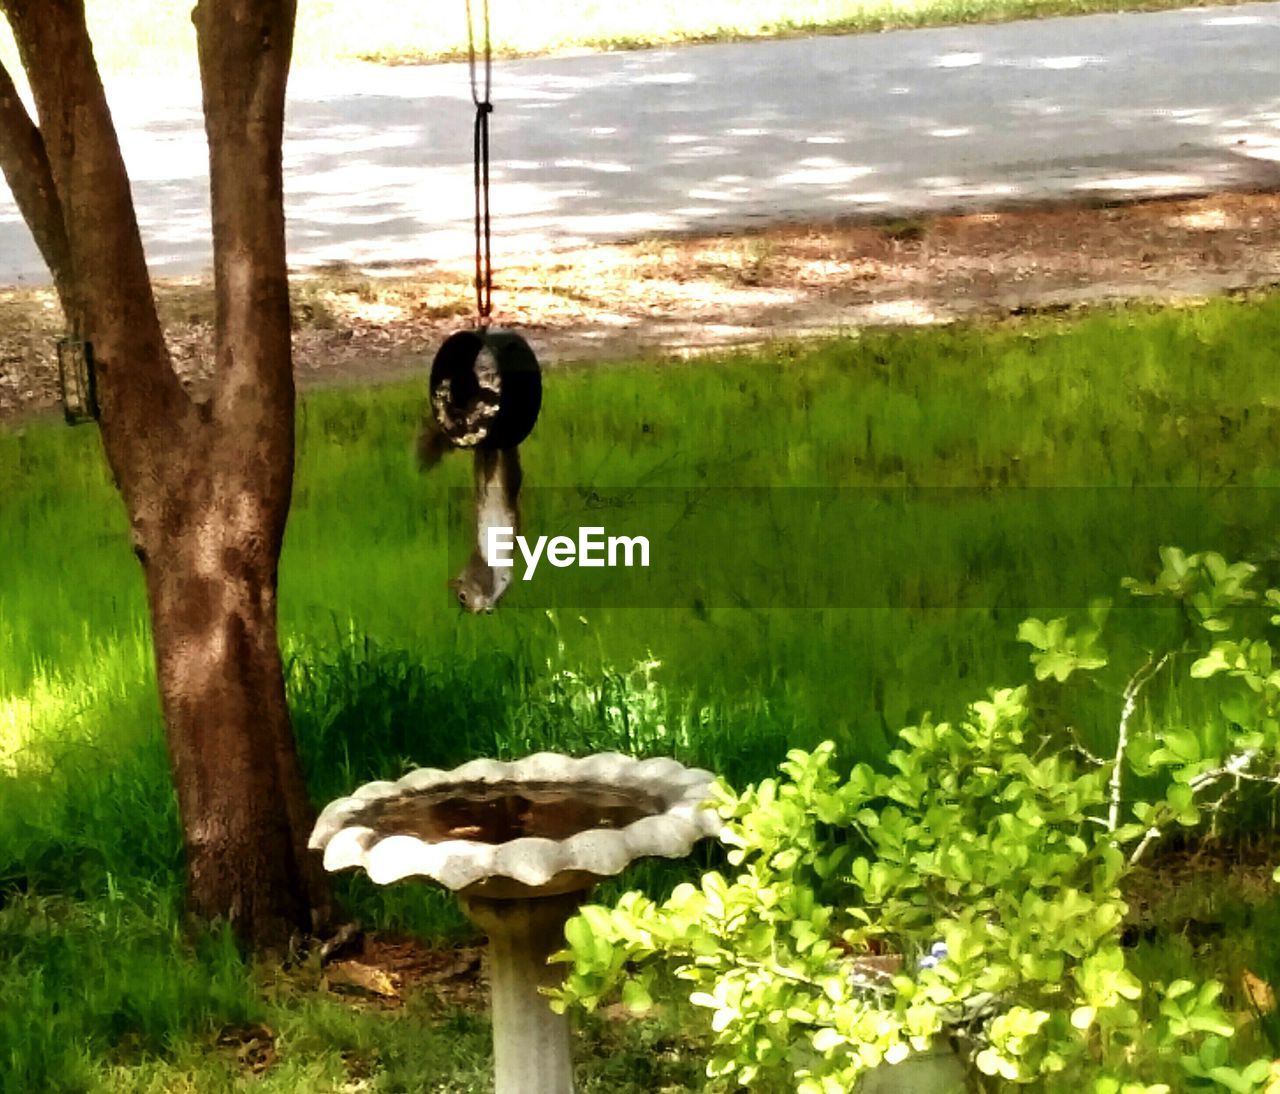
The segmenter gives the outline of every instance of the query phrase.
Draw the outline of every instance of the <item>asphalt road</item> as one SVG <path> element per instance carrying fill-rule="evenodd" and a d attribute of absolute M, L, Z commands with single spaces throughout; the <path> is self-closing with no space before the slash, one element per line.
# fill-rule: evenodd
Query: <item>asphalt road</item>
<path fill-rule="evenodd" d="M 1149 14 L 1105 15 L 986 26 L 731 44 L 500 63 L 495 73 L 493 130 L 496 249 L 549 248 L 695 228 L 728 228 L 776 220 L 1003 206 L 1065 197 L 1191 193 L 1241 186 L 1280 187 L 1280 2 Z M 465 65 L 412 68 L 354 67 L 294 74 L 285 151 L 291 259 L 297 266 L 332 261 L 387 262 L 468 255 L 471 245 L 471 106 Z M 153 270 L 166 274 L 197 272 L 209 263 L 207 165 L 198 89 L 190 80 L 168 76 L 112 83 L 109 88 Z M 46 281 L 37 252 L 4 186 L 0 182 L 0 283 Z"/>

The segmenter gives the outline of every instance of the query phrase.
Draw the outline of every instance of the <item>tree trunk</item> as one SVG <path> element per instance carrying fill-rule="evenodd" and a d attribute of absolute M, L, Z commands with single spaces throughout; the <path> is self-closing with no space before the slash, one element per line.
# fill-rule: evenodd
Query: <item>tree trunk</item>
<path fill-rule="evenodd" d="M 7 74 L 0 70 L 0 163 L 54 277 L 67 318 L 95 345 L 104 447 L 129 516 L 135 548 L 146 574 L 162 703 L 184 834 L 191 909 L 204 917 L 225 917 L 251 943 L 277 943 L 324 920 L 329 906 L 323 870 L 306 846 L 313 818 L 296 753 L 285 696 L 277 627 L 277 568 L 291 496 L 294 453 L 294 392 L 282 189 L 283 112 L 295 12 L 294 0 L 202 0 L 195 12 L 210 159 L 217 312 L 215 386 L 208 402 L 194 403 L 177 381 L 158 319 L 125 169 L 85 23 L 83 0 L 0 0 L 15 36 L 36 104 L 39 126 L 30 119 Z"/>
<path fill-rule="evenodd" d="M 299 928 L 313 928 L 312 915 L 324 915 L 323 876 L 305 845 L 312 817 L 296 754 L 285 696 L 277 630 L 274 514 L 249 495 L 227 487 L 228 475 L 216 466 L 189 476 L 190 493 L 160 549 L 147 553 L 146 574 L 153 615 L 157 667 L 181 816 L 184 820 L 190 908 L 201 917 L 227 917 L 245 938 L 277 942 Z"/>

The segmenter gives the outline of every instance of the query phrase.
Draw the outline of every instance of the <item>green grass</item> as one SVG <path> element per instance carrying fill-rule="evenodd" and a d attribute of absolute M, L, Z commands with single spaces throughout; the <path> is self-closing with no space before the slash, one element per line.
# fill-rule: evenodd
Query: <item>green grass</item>
<path fill-rule="evenodd" d="M 524 4 L 511 0 L 492 0 L 493 44 L 500 55 L 528 55 L 575 49 L 623 49 L 683 43 L 820 33 L 871 32 L 896 28 L 959 24 L 1062 15 L 1184 7 L 1183 0 L 818 0 L 708 0 L 694 5 L 665 0 L 639 5 L 607 4 L 589 0 L 559 0 L 552 4 Z M 410 4 L 397 0 L 299 0 L 295 57 L 299 67 L 324 66 L 344 59 L 404 63 L 456 58 L 466 55 L 466 25 L 462 0 L 441 4 Z M 196 71 L 194 36 L 187 6 L 150 0 L 88 0 L 90 23 L 100 64 L 108 72 Z M 7 42 L 0 42 L 0 57 L 9 65 L 15 56 Z"/>
<path fill-rule="evenodd" d="M 318 990 L 320 974 L 315 960 L 284 970 L 245 961 L 226 929 L 202 930 L 194 936 L 183 926 L 173 893 L 126 895 L 113 890 L 100 898 L 76 903 L 54 898 L 16 898 L 0 908 L 0 957 L 6 974 L 0 985 L 0 1091 L 9 1094 L 55 1091 L 90 1091 L 102 1094 L 201 1094 L 245 1090 L 273 1094 L 363 1089 L 383 1091 L 426 1090 L 464 1094 L 484 1089 L 492 1070 L 489 1026 L 482 1016 L 436 1003 L 427 995 L 412 996 L 401 1010 L 356 1006 Z M 592 1022 L 580 1030 L 579 1090 L 601 1094 L 647 1094 L 667 1083 L 693 1089 L 701 1066 L 695 1054 L 673 1040 L 669 1028 Z M 237 1055 L 242 1044 L 264 1027 L 273 1040 L 274 1058 L 260 1077 Z M 351 1085 L 370 1076 L 375 1086 Z"/>
<path fill-rule="evenodd" d="M 734 488 L 724 506 L 655 541 L 693 571 L 687 585 L 667 577 L 651 607 L 543 608 L 535 587 L 517 588 L 494 617 L 461 617 L 448 599 L 450 493 L 467 482 L 466 460 L 453 459 L 433 477 L 418 474 L 411 457 L 422 383 L 313 392 L 302 402 L 296 502 L 287 537 L 281 591 L 290 699 L 311 787 L 317 802 L 409 767 L 549 748 L 673 754 L 742 782 L 769 773 L 787 748 L 834 737 L 846 762 L 880 757 L 893 731 L 929 710 L 948 717 L 990 686 L 1024 681 L 1028 662 L 1013 633 L 1024 614 L 1061 614 L 1151 568 L 1160 542 L 1248 555 L 1274 567 L 1277 527 L 1271 488 L 1280 483 L 1280 296 L 1179 310 L 1122 310 L 1081 319 L 889 334 L 685 364 L 646 362 L 549 372 L 544 416 L 525 449 L 530 525 L 549 518 L 583 487 L 606 493 L 644 482 L 658 498 Z M 465 1016 L 372 1016 L 310 991 L 290 992 L 234 954 L 218 930 L 185 936 L 178 917 L 181 858 L 154 686 L 140 576 L 94 432 L 34 421 L 0 434 L 0 962 L 0 1089 L 232 1090 L 242 1081 L 214 1041 L 221 1026 L 260 1020 L 279 1033 L 279 1059 L 255 1090 L 326 1090 L 368 1073 L 379 1089 L 473 1089 L 486 1065 L 484 1026 Z M 448 938 L 464 930 L 449 900 L 431 890 L 343 881 L 341 899 L 367 924 Z M 638 1059 L 651 1028 L 598 1028 L 584 1084 L 624 1091 L 601 1045 L 621 1036 Z M 1117 679 L 1072 702 L 1101 748 L 1115 725 Z M 815 527 L 802 500 L 837 487 L 858 489 L 850 520 Z M 1176 686 L 1152 696 L 1154 710 L 1210 726 L 1216 713 Z M 690 1060 L 676 1052 L 636 1090 L 690 1082 Z M 1119 606 L 1116 646 L 1142 646 L 1153 626 Z M 622 881 L 661 890 L 680 868 L 641 867 Z"/>

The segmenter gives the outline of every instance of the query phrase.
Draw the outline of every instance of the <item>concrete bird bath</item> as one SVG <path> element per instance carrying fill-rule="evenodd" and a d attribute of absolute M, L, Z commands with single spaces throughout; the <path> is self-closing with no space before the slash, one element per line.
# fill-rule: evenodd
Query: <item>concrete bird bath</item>
<path fill-rule="evenodd" d="M 513 763 L 479 759 L 450 771 L 420 768 L 395 782 L 373 782 L 328 805 L 317 820 L 309 846 L 323 850 L 326 870 L 363 869 L 376 884 L 387 884 L 407 878 L 426 878 L 456 893 L 467 916 L 487 934 L 497 1094 L 569 1094 L 573 1088 L 568 1019 L 553 1012 L 539 989 L 555 982 L 546 958 L 564 946 L 564 927 L 595 883 L 645 856 L 685 857 L 697 841 L 720 831 L 718 815 L 706 805 L 714 775 L 665 758 L 640 760 L 612 752 L 579 759 L 543 752 Z"/>

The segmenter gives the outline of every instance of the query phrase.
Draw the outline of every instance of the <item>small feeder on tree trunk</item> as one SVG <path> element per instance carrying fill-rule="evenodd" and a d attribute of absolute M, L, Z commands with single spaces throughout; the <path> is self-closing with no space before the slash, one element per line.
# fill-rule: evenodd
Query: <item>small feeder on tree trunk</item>
<path fill-rule="evenodd" d="M 72 336 L 59 339 L 56 343 L 60 396 L 66 423 L 72 425 L 96 421 L 100 413 L 97 397 L 95 367 L 92 343 Z"/>

